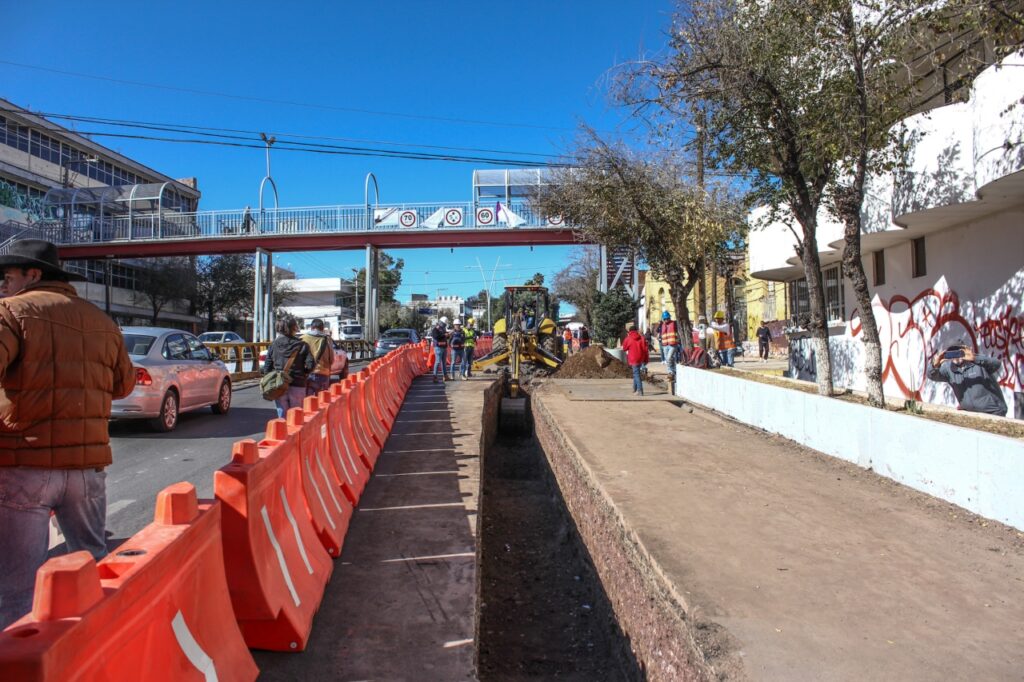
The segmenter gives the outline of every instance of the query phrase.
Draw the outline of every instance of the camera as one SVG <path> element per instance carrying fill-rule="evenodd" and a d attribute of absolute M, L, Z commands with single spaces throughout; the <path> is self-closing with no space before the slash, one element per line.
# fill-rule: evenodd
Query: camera
<path fill-rule="evenodd" d="M 962 358 L 966 355 L 963 348 L 958 349 L 948 350 L 943 354 L 943 359 L 955 359 Z"/>

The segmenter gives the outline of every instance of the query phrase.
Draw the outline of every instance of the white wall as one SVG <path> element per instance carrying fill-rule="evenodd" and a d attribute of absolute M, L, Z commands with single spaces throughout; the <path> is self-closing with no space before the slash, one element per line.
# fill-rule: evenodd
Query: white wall
<path fill-rule="evenodd" d="M 885 250 L 886 285 L 871 288 L 875 295 L 873 309 L 879 327 L 883 354 L 884 386 L 888 395 L 922 400 L 956 407 L 956 399 L 947 385 L 926 380 L 928 358 L 937 350 L 962 340 L 978 353 L 995 356 L 1004 363 L 999 377 L 1011 417 L 1015 392 L 1024 391 L 1024 206 L 925 237 L 927 275 L 916 279 L 911 276 L 911 245 L 909 241 Z M 859 326 L 852 289 L 847 282 L 846 300 L 850 318 L 842 334 L 831 339 L 836 386 L 865 390 Z M 871 258 L 866 258 L 864 266 L 870 281 L 874 273 Z"/>
<path fill-rule="evenodd" d="M 1024 441 L 955 426 L 729 376 L 712 370 L 700 370 L 678 365 L 675 395 L 728 415 L 740 421 L 790 439 L 831 456 L 838 457 L 920 491 L 948 501 L 984 516 L 1024 530 Z"/>

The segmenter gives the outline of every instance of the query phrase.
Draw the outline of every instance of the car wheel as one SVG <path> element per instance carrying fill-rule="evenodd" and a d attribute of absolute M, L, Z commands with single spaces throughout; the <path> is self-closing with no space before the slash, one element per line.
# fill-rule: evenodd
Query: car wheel
<path fill-rule="evenodd" d="M 173 390 L 169 390 L 162 399 L 160 413 L 158 417 L 150 421 L 150 425 L 155 431 L 162 432 L 167 432 L 171 431 L 176 427 L 179 415 L 178 394 Z"/>
<path fill-rule="evenodd" d="M 218 399 L 216 403 L 211 406 L 213 413 L 222 415 L 228 413 L 231 405 L 232 393 L 230 381 L 226 379 L 221 385 L 218 395 Z"/>

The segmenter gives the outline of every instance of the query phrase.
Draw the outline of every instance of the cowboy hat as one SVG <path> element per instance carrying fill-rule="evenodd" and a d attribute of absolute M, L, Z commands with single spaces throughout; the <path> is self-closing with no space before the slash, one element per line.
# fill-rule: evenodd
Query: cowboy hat
<path fill-rule="evenodd" d="M 60 274 L 64 276 L 70 281 L 86 281 L 86 278 L 78 274 L 63 270 L 60 265 L 57 248 L 54 244 L 44 240 L 36 239 L 23 239 L 11 243 L 7 253 L 0 256 L 0 269 L 8 267 L 37 268 L 43 271 L 43 279 L 48 279 L 47 275 Z"/>

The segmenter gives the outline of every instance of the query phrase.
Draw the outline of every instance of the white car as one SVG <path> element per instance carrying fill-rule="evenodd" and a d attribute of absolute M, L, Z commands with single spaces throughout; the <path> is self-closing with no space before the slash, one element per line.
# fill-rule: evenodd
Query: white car
<path fill-rule="evenodd" d="M 182 330 L 148 327 L 123 327 L 122 331 L 128 353 L 135 367 L 136 386 L 128 397 L 113 401 L 111 419 L 146 418 L 154 430 L 165 432 L 175 429 L 181 413 L 210 406 L 215 414 L 225 414 L 230 410 L 232 395 L 231 379 L 227 367 L 195 336 Z"/>
<path fill-rule="evenodd" d="M 363 340 L 363 327 L 359 324 L 343 324 L 339 331 L 338 340 Z"/>
<path fill-rule="evenodd" d="M 245 339 L 235 332 L 225 331 L 208 331 L 199 335 L 198 339 L 204 343 L 216 344 L 221 343 L 245 343 Z M 237 358 L 235 349 L 227 349 L 223 357 L 229 361 L 233 361 Z M 243 349 L 243 360 L 248 361 L 252 358 L 252 351 L 248 348 Z"/>

